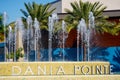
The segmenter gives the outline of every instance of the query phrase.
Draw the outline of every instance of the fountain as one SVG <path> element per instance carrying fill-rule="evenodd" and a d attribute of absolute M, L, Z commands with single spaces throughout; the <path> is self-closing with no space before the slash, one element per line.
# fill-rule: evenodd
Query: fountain
<path fill-rule="evenodd" d="M 7 13 L 5 11 L 3 14 L 3 20 L 4 32 L 4 42 L 6 42 L 6 30 L 7 20 Z M 6 56 L 7 49 L 6 48 L 6 43 L 4 45 L 4 50 L 5 56 L 4 54 L 5 61 L 7 61 Z"/>
<path fill-rule="evenodd" d="M 36 17 L 33 22 L 31 16 L 27 16 L 29 17 L 26 20 L 27 24 L 27 28 L 25 29 L 21 19 L 18 19 L 15 24 L 14 37 L 10 36 L 14 33 L 12 33 L 12 29 L 9 25 L 8 45 L 9 43 L 8 49 L 9 54 L 13 51 L 14 53 L 14 61 L 16 61 L 16 51 L 18 48 L 22 48 L 24 49 L 23 52 L 22 52 L 24 55 L 24 50 L 25 50 L 26 57 L 25 58 L 26 61 L 29 61 L 29 56 L 31 51 L 34 50 L 35 54 L 34 53 L 35 57 L 35 61 L 39 61 L 37 57 L 39 53 L 42 48 L 41 37 L 42 37 L 41 35 L 40 24 L 37 19 Z M 90 12 L 89 15 L 89 22 L 88 27 L 84 19 L 82 18 L 79 22 L 78 26 L 77 27 L 77 57 L 76 57 L 78 62 L 80 59 L 80 53 L 81 51 L 82 60 L 86 60 L 88 59 L 89 61 L 90 47 L 90 41 L 91 35 L 90 35 L 93 28 L 94 30 L 94 17 L 92 12 Z M 52 57 L 53 42 L 52 42 L 54 34 L 54 29 L 55 23 L 59 22 L 58 21 L 58 17 L 55 13 L 51 15 L 48 19 L 48 29 L 49 33 L 48 46 L 48 51 L 49 61 L 51 61 L 53 60 Z M 66 29 L 67 27 L 65 22 L 63 19 L 61 27 L 61 33 L 57 32 L 59 36 L 57 36 L 62 38 L 58 39 L 59 43 L 56 43 L 60 45 L 58 48 L 60 49 L 60 52 L 59 52 L 62 57 L 62 61 L 65 61 L 65 57 L 66 53 L 65 48 L 65 42 L 68 36 L 67 30 Z M 12 50 L 11 49 L 10 47 L 14 42 L 14 46 Z M 6 25 L 5 22 L 6 24 L 6 19 L 4 21 L 4 26 Z M 80 39 L 81 41 L 81 47 L 79 46 L 80 44 Z M 3 16 L 6 18 L 6 14 Z M 23 47 L 24 44 L 27 47 Z M 86 56 L 86 58 L 84 57 L 82 56 Z M 43 51 L 42 55 L 44 53 Z M 62 35 L 59 35 L 60 34 Z M 13 50 L 14 49 L 14 52 Z"/>
<path fill-rule="evenodd" d="M 26 29 L 27 33 L 27 41 L 26 39 L 27 43 L 27 53 L 26 51 L 27 57 L 27 61 L 29 61 L 29 54 L 31 49 L 30 48 L 30 37 L 31 39 L 30 33 L 33 34 L 31 28 L 32 30 L 32 20 L 31 16 L 28 16 L 27 21 L 27 31 Z"/>
<path fill-rule="evenodd" d="M 10 55 L 11 53 L 9 52 L 12 52 L 11 46 L 13 45 L 11 45 L 12 41 L 12 29 L 10 25 L 9 27 L 8 31 L 9 29 L 8 38 L 8 57 L 10 60 Z"/>
<path fill-rule="evenodd" d="M 86 24 L 84 19 L 81 19 L 80 24 L 80 30 L 81 34 L 80 32 L 81 36 L 81 51 L 82 57 L 85 56 L 82 54 L 85 54 L 86 57 L 85 49 L 84 51 L 85 47 L 86 39 L 85 41 L 86 35 L 86 33 L 87 29 Z M 83 59 L 84 59 L 84 58 L 81 58 Z M 78 57 L 79 57 L 79 56 L 78 55 Z"/>
<path fill-rule="evenodd" d="M 94 25 L 95 21 L 94 23 L 94 17 L 92 12 L 90 12 L 89 15 L 89 25 L 88 29 L 89 27 L 88 32 L 88 41 L 87 39 L 88 47 L 87 45 L 88 51 L 88 62 L 90 59 L 90 52 L 91 54 L 90 50 L 90 46 L 91 48 L 90 44 L 90 40 L 92 36 L 91 35 L 91 34 L 95 27 L 95 23 Z M 94 32 L 95 34 L 95 31 Z"/>
<path fill-rule="evenodd" d="M 79 41 L 80 39 L 79 38 L 80 36 L 79 35 L 81 35 L 81 54 L 82 54 L 82 56 L 84 56 L 83 60 L 88 60 L 89 61 L 89 57 L 90 55 L 89 55 L 90 54 L 90 38 L 91 38 L 91 31 L 92 31 L 92 29 L 94 29 L 94 16 L 93 16 L 93 13 L 91 12 L 89 13 L 89 24 L 88 24 L 88 28 L 86 24 L 84 19 L 81 19 L 81 21 L 79 23 L 77 27 L 77 61 L 79 61 L 79 43 L 80 43 Z M 87 57 L 85 57 L 86 55 Z M 83 54 L 84 54 L 84 55 Z"/>
<path fill-rule="evenodd" d="M 42 47 L 41 40 L 41 32 L 39 26 L 39 21 L 38 23 L 37 18 L 35 18 L 33 26 L 32 24 L 32 20 L 30 16 L 28 16 L 27 21 L 27 29 L 25 29 L 23 23 L 21 19 L 17 19 L 15 23 L 14 34 L 12 33 L 12 29 L 9 25 L 8 31 L 9 29 L 8 40 L 8 50 L 9 54 L 8 57 L 12 51 L 13 52 L 14 52 L 14 61 L 16 61 L 16 51 L 20 48 L 24 49 L 23 50 L 21 53 L 24 54 L 24 50 L 25 50 L 26 54 L 25 60 L 28 61 L 29 61 L 29 55 L 30 51 L 34 49 L 35 53 L 35 61 L 37 61 L 37 56 L 39 48 L 37 47 Z M 34 30 L 33 32 L 33 28 L 34 26 Z M 27 47 L 23 47 L 23 45 L 25 46 Z M 39 43 L 40 41 L 40 45 Z M 12 50 L 11 49 L 12 46 Z"/>
<path fill-rule="evenodd" d="M 65 48 L 64 50 L 65 46 L 65 43 L 66 39 L 68 36 L 68 34 L 66 28 L 66 24 L 64 20 L 62 22 L 62 33 L 63 33 L 62 37 L 63 35 L 62 39 L 63 37 L 62 44 L 62 51 L 63 57 L 63 61 L 65 60 L 65 56 L 66 52 L 65 54 Z"/>
<path fill-rule="evenodd" d="M 16 50 L 18 50 L 20 48 L 24 49 L 23 46 L 24 37 L 23 39 L 24 31 L 24 27 L 23 23 L 21 19 L 17 19 L 16 24 L 15 22 L 15 27 L 14 40 L 14 61 L 16 61 Z M 24 50 L 20 53 L 24 54 Z"/>
<path fill-rule="evenodd" d="M 110 70 L 109 63 L 105 62 L 92 62 L 92 65 L 91 62 L 79 62 L 80 60 L 80 51 L 83 57 L 84 56 L 82 59 L 85 60 L 90 60 L 89 56 L 90 52 L 90 41 L 92 36 L 91 35 L 92 29 L 94 29 L 94 17 L 92 12 L 90 12 L 89 17 L 89 24 L 86 24 L 85 20 L 82 18 L 79 22 L 78 27 L 77 25 L 77 57 L 75 53 L 71 55 L 74 55 L 78 62 L 34 62 L 16 62 L 17 60 L 17 51 L 19 48 L 23 48 L 23 50 L 21 53 L 25 55 L 24 61 L 39 61 L 38 56 L 39 53 L 41 58 L 42 55 L 42 57 L 43 58 L 39 60 L 43 61 L 45 60 L 41 60 L 44 58 L 43 56 L 49 56 L 49 61 L 66 61 L 68 58 L 68 60 L 74 56 L 67 58 L 69 56 L 69 52 L 72 51 L 72 48 L 69 48 L 69 50 L 66 46 L 66 39 L 68 38 L 67 25 L 63 19 L 59 29 L 58 32 L 55 32 L 56 27 L 55 26 L 58 21 L 58 19 L 57 14 L 53 14 L 49 17 L 48 24 L 48 32 L 47 36 L 48 42 L 48 49 L 46 49 L 47 54 L 43 51 L 40 50 L 43 49 L 41 41 L 41 38 L 44 38 L 41 33 L 40 22 L 39 22 L 36 17 L 33 22 L 32 19 L 29 15 L 28 17 L 26 21 L 27 21 L 26 29 L 24 26 L 21 18 L 16 20 L 14 29 L 12 30 L 11 26 L 8 27 L 8 42 L 7 40 L 8 48 L 9 59 L 10 57 L 10 53 L 13 52 L 14 52 L 14 63 L 12 62 L 7 63 L 2 63 L 1 68 L 4 70 L 0 70 L 1 76 L 5 75 L 6 76 L 15 76 L 13 77 L 20 76 L 35 76 L 42 77 L 39 75 L 46 76 L 52 76 L 52 77 L 60 75 L 62 76 L 65 75 L 69 76 L 70 75 L 97 75 L 95 74 L 100 75 L 98 74 L 104 75 L 106 74 L 107 75 L 110 73 L 109 68 Z M 53 57 L 54 52 L 57 54 L 58 60 L 54 59 L 54 55 Z M 34 58 L 34 60 L 30 60 L 31 58 L 30 56 L 32 51 L 34 51 L 33 55 L 32 53 L 32 58 Z M 58 45 L 53 46 L 54 42 L 54 38 L 56 41 L 55 43 Z M 4 20 L 4 28 L 6 22 Z M 60 49 L 56 53 L 55 50 L 57 51 L 57 49 Z M 13 49 L 12 50 L 11 45 L 13 45 Z M 56 39 L 56 35 L 57 33 L 57 37 Z M 76 78 L 75 78 L 76 80 L 79 76 Z M 66 51 L 71 50 L 68 52 Z M 59 55 L 60 52 L 60 57 Z M 80 44 L 81 42 L 81 46 Z"/>
<path fill-rule="evenodd" d="M 39 26 L 39 21 L 38 23 L 37 18 L 35 18 L 34 23 L 35 32 L 34 35 L 35 39 L 34 40 L 34 44 L 35 56 L 35 61 L 37 61 L 38 48 L 38 39 L 42 40 L 41 39 L 41 32 Z"/>
<path fill-rule="evenodd" d="M 48 50 L 49 57 L 49 61 L 53 61 L 52 60 L 51 56 L 52 57 L 51 53 L 52 55 L 52 33 L 53 27 L 52 22 L 53 24 L 52 19 L 52 17 L 49 17 L 49 24 L 48 22 L 49 30 L 49 41 L 48 39 L 49 43 L 49 47 L 48 45 L 49 51 Z"/>
<path fill-rule="evenodd" d="M 81 27 L 81 23 L 80 21 L 77 27 L 77 61 L 79 61 L 79 55 L 80 51 L 79 50 L 80 38 Z M 83 51 L 82 48 L 82 43 L 81 45 L 81 55 Z"/>
<path fill-rule="evenodd" d="M 48 27 L 49 34 L 49 38 L 48 43 L 49 43 L 48 48 L 49 60 L 50 61 L 52 61 L 52 40 L 54 28 L 54 25 L 58 20 L 57 14 L 53 13 L 55 14 L 52 14 L 51 18 L 50 16 L 49 18 L 48 22 L 49 21 L 48 25 L 49 29 Z"/>

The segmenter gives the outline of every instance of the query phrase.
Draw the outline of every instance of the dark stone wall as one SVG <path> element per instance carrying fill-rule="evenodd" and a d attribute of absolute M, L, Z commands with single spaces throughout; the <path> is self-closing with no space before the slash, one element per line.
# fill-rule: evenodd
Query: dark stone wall
<path fill-rule="evenodd" d="M 93 33 L 91 34 L 91 38 L 90 42 L 91 46 L 96 47 L 107 47 L 120 46 L 120 34 L 116 36 L 114 35 L 112 35 L 108 33 L 100 34 L 102 33 Z M 76 47 L 77 45 L 77 33 L 76 29 L 72 29 L 74 30 L 71 30 L 66 41 L 66 47 Z"/>

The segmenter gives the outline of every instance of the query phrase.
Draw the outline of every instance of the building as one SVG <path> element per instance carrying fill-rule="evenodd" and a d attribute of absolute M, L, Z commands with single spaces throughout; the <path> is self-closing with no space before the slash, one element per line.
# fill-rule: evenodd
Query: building
<path fill-rule="evenodd" d="M 100 1 L 98 2 L 100 2 L 105 6 L 107 6 L 107 9 L 105 10 L 103 14 L 106 15 L 107 15 L 111 18 L 118 18 L 116 19 L 120 18 L 120 0 L 114 0 L 116 1 L 108 0 L 81 0 L 84 2 L 89 1 L 93 3 L 96 2 Z M 66 14 L 65 9 L 66 8 L 72 10 L 72 8 L 70 4 L 71 3 L 76 1 L 79 2 L 79 0 L 57 0 L 55 1 L 50 3 L 52 4 L 51 9 L 56 8 L 56 10 L 52 13 L 58 13 L 58 14 L 61 18 Z"/>

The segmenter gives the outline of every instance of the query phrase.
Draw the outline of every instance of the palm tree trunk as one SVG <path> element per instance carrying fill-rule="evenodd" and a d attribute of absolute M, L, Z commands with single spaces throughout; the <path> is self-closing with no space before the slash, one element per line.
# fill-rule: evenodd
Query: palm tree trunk
<path fill-rule="evenodd" d="M 87 61 L 87 50 L 84 43 L 84 47 L 83 51 L 84 49 L 83 54 L 83 61 Z"/>

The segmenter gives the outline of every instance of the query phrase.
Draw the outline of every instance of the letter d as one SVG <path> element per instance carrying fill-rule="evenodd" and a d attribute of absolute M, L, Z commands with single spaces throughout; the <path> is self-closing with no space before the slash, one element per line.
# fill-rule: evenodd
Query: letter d
<path fill-rule="evenodd" d="M 13 66 L 12 69 L 12 75 L 20 75 L 21 73 L 21 68 L 18 66 Z"/>

